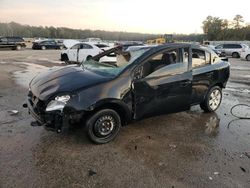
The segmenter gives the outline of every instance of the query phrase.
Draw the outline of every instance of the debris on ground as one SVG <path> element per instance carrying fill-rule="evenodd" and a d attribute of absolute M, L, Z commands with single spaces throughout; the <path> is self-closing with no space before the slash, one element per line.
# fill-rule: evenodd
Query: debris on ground
<path fill-rule="evenodd" d="M 209 177 L 209 180 L 213 180 L 213 178 L 211 177 Z"/>
<path fill-rule="evenodd" d="M 97 174 L 98 173 L 90 169 L 88 171 L 89 176 L 92 176 Z"/>
<path fill-rule="evenodd" d="M 9 110 L 7 111 L 11 116 L 16 115 L 20 112 L 16 110 Z"/>
<path fill-rule="evenodd" d="M 246 169 L 242 167 L 239 168 L 244 172 L 246 172 Z"/>
<path fill-rule="evenodd" d="M 250 154 L 246 152 L 243 154 L 250 159 Z"/>
<path fill-rule="evenodd" d="M 177 147 L 177 145 L 173 144 L 169 144 L 169 147 L 172 149 L 176 149 Z"/>
<path fill-rule="evenodd" d="M 214 175 L 219 175 L 219 172 L 214 172 Z"/>

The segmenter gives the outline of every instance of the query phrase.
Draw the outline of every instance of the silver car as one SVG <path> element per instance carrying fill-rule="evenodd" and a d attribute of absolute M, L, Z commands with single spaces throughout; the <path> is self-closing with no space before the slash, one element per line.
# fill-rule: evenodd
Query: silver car
<path fill-rule="evenodd" d="M 215 47 L 215 49 L 223 53 L 225 53 L 226 56 L 231 56 L 235 58 L 239 58 L 242 51 L 243 51 L 247 48 L 250 48 L 245 44 L 238 44 L 233 43 L 229 44 L 221 44 Z"/>

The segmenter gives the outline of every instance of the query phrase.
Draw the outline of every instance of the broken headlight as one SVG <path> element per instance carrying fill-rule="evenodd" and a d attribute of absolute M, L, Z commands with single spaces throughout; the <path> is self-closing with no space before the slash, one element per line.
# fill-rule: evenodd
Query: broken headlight
<path fill-rule="evenodd" d="M 70 100 L 70 95 L 62 95 L 64 96 L 59 96 L 55 97 L 55 99 L 50 101 L 47 106 L 46 108 L 46 112 L 56 111 L 57 110 L 62 111 L 67 102 Z"/>

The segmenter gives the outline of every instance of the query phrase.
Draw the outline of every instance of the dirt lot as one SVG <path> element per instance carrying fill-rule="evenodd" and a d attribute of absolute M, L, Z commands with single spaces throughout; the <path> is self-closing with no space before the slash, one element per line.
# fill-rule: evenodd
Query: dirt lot
<path fill-rule="evenodd" d="M 0 187 L 116 187 L 224 187 L 250 187 L 250 122 L 246 120 L 233 121 L 228 127 L 229 122 L 235 118 L 229 113 L 232 106 L 239 103 L 250 104 L 250 62 L 242 61 L 238 59 L 230 59 L 231 65 L 231 77 L 227 87 L 224 91 L 222 105 L 216 113 L 208 114 L 201 111 L 199 107 L 193 107 L 190 111 L 150 118 L 130 125 L 123 128 L 118 136 L 113 142 L 103 145 L 94 145 L 86 137 L 84 131 L 80 129 L 72 131 L 67 134 L 58 134 L 46 131 L 41 127 L 31 127 L 30 123 L 33 119 L 22 106 L 26 96 L 28 83 L 34 75 L 53 66 L 64 66 L 59 60 L 60 51 L 55 50 L 47 51 L 40 51 L 25 50 L 21 51 L 0 51 Z M 250 108 L 239 108 L 235 111 L 243 115 L 250 114 Z M 18 110 L 19 114 L 11 114 L 10 110 Z"/>

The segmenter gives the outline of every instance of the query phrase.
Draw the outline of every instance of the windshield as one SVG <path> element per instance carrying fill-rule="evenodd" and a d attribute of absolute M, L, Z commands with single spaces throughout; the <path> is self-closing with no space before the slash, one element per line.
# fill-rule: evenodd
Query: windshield
<path fill-rule="evenodd" d="M 124 51 L 120 48 L 117 47 L 102 53 L 96 56 L 89 60 L 83 62 L 82 64 L 83 68 L 96 73 L 103 76 L 114 77 L 118 75 L 120 73 L 129 65 L 135 60 L 148 50 L 150 49 L 148 48 L 138 49 L 132 50 L 128 50 Z"/>

